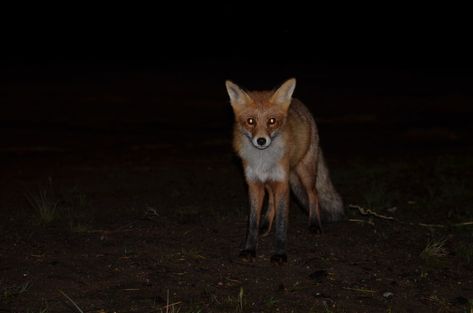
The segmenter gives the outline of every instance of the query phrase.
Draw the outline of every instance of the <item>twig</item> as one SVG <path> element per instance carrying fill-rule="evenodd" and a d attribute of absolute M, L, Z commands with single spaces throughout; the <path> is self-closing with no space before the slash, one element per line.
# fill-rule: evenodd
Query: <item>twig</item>
<path fill-rule="evenodd" d="M 473 225 L 473 221 L 469 221 L 447 225 L 443 224 L 436 224 L 418 223 L 406 222 L 398 220 L 393 217 L 380 214 L 370 209 L 364 208 L 360 206 L 349 204 L 349 208 L 357 209 L 360 214 L 365 216 L 367 215 L 374 216 L 381 219 L 390 220 L 401 224 L 415 226 L 419 226 L 431 228 L 440 228 L 455 227 L 459 227 Z M 361 222 L 362 220 L 355 219 L 351 219 L 350 221 L 357 222 Z M 367 223 L 374 225 L 375 224 L 367 220 L 366 224 Z"/>
<path fill-rule="evenodd" d="M 366 223 L 374 226 L 375 225 L 373 221 L 369 220 L 355 219 L 350 219 L 347 221 L 361 223 Z"/>
<path fill-rule="evenodd" d="M 65 297 L 69 300 L 72 304 L 80 313 L 84 313 L 84 312 L 70 297 L 65 293 L 61 290 L 57 290 Z"/>
<path fill-rule="evenodd" d="M 363 288 L 357 288 L 343 287 L 343 289 L 348 290 L 360 292 L 365 293 L 377 293 L 375 292 L 377 291 Z"/>
<path fill-rule="evenodd" d="M 446 225 L 438 224 L 430 224 L 422 223 L 418 223 L 417 225 L 425 227 L 434 228 L 443 228 L 447 227 Z M 410 223 L 408 224 L 415 225 L 415 223 L 414 223 Z"/>
<path fill-rule="evenodd" d="M 466 222 L 465 222 L 453 224 L 453 226 L 461 227 L 462 226 L 466 226 L 473 225 L 473 221 L 468 221 Z"/>
<path fill-rule="evenodd" d="M 395 218 L 393 217 L 388 216 L 379 214 L 374 211 L 370 209 L 364 208 L 360 206 L 356 205 L 351 205 L 350 203 L 349 207 L 352 208 L 358 209 L 359 213 L 363 215 L 371 215 L 382 219 L 391 220 L 395 220 Z"/>

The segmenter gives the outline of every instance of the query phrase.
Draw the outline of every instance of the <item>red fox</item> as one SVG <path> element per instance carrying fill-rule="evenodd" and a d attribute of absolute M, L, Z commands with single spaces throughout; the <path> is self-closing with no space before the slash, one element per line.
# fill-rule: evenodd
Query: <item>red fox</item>
<path fill-rule="evenodd" d="M 233 145 L 234 149 L 241 159 L 248 187 L 250 207 L 246 240 L 239 256 L 251 259 L 255 257 L 258 233 L 260 229 L 268 234 L 275 220 L 275 252 L 270 261 L 280 264 L 287 262 L 286 246 L 288 221 L 289 197 L 291 190 L 303 207 L 308 210 L 310 230 L 322 233 L 322 221 L 339 221 L 344 215 L 343 202 L 333 185 L 319 143 L 318 131 L 314 120 L 308 108 L 300 101 L 292 97 L 297 81 L 293 78 L 286 81 L 276 91 L 245 91 L 231 81 L 226 80 L 226 87 L 235 116 Z M 263 203 L 266 192 L 268 196 L 268 209 L 260 224 Z"/>

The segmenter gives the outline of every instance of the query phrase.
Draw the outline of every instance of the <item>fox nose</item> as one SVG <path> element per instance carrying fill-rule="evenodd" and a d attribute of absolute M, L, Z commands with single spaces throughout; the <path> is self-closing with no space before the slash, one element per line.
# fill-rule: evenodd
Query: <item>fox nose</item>
<path fill-rule="evenodd" d="M 257 139 L 257 144 L 261 146 L 264 146 L 266 143 L 266 139 L 262 137 L 261 137 Z"/>

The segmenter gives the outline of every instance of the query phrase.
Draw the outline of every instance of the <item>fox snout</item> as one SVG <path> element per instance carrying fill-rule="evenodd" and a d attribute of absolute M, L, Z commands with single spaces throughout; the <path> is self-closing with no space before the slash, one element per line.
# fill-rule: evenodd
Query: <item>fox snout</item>
<path fill-rule="evenodd" d="M 261 137 L 257 139 L 257 144 L 260 146 L 264 146 L 266 143 L 266 139 L 263 137 Z"/>
<path fill-rule="evenodd" d="M 257 148 L 262 150 L 267 148 L 270 146 L 271 142 L 271 138 L 268 136 L 254 136 L 252 140 L 252 144 Z"/>

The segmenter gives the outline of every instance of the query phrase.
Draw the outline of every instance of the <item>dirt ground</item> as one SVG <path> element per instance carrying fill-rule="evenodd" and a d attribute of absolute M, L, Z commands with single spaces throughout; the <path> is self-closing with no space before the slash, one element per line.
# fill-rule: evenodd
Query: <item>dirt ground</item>
<path fill-rule="evenodd" d="M 308 231 L 306 214 L 293 202 L 291 206 L 288 239 L 288 264 L 281 267 L 270 263 L 273 245 L 273 235 L 259 239 L 256 261 L 250 263 L 240 259 L 238 253 L 246 232 L 247 193 L 240 165 L 232 150 L 230 128 L 212 127 L 212 119 L 232 120 L 228 108 L 183 115 L 181 111 L 202 104 L 198 101 L 158 117 L 155 124 L 148 122 L 146 114 L 130 117 L 135 122 L 122 127 L 111 118 L 106 127 L 94 120 L 77 126 L 72 112 L 68 122 L 29 123 L 11 119 L 3 125 L 0 157 L 0 312 L 339 312 L 473 312 L 473 195 L 471 130 L 467 128 L 412 127 L 410 123 L 390 124 L 385 120 L 359 115 L 359 119 L 318 119 L 322 142 L 334 182 L 346 203 L 346 220 L 326 227 L 324 234 L 316 235 Z M 125 101 L 122 89 L 109 87 L 102 94 L 99 87 L 81 86 L 90 94 L 73 92 L 61 85 L 57 93 L 39 91 L 36 83 L 2 86 L 3 101 L 18 104 L 30 101 L 39 93 L 38 106 L 50 100 L 61 113 L 61 103 L 80 98 L 89 109 L 102 100 L 124 114 L 126 105 L 152 98 L 154 94 L 128 93 Z M 45 115 L 49 112 L 37 108 L 24 114 Z M 361 208 L 370 209 L 377 213 L 362 215 Z M 102 118 L 112 111 L 97 109 Z M 393 104 L 402 97 L 385 97 Z M 363 100 L 372 101 L 369 94 Z"/>

